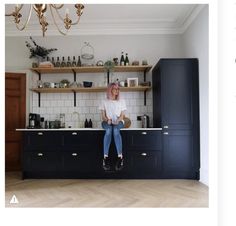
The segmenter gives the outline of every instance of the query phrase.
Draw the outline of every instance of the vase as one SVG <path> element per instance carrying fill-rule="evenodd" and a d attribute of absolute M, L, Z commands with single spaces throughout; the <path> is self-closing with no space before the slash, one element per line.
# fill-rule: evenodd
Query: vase
<path fill-rule="evenodd" d="M 40 63 L 44 62 L 45 60 L 46 59 L 40 56 L 37 56 L 37 62 L 39 67 Z"/>

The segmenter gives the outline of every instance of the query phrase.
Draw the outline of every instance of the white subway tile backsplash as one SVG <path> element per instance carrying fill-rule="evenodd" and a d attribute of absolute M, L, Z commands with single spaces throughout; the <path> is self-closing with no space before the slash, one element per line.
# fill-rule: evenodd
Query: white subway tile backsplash
<path fill-rule="evenodd" d="M 48 107 L 46 111 L 46 113 L 50 115 L 51 114 L 53 113 L 53 108 L 52 107 Z"/>
<path fill-rule="evenodd" d="M 59 107 L 63 107 L 64 105 L 64 101 L 62 100 L 58 100 L 58 105 Z"/>
<path fill-rule="evenodd" d="M 152 100 L 151 99 L 147 99 L 146 102 L 147 106 L 151 106 L 152 104 Z"/>
<path fill-rule="evenodd" d="M 46 108 L 42 107 L 41 106 L 39 113 L 41 115 L 46 113 Z"/>
<path fill-rule="evenodd" d="M 90 107 L 89 110 L 90 108 L 89 113 L 94 114 L 96 113 L 96 107 Z"/>
<path fill-rule="evenodd" d="M 76 93 L 76 107 L 74 107 L 74 97 L 73 93 L 41 93 L 41 108 L 38 107 L 38 94 L 32 92 L 32 109 L 33 113 L 38 113 L 47 120 L 53 120 L 58 119 L 60 113 L 64 113 L 65 115 L 66 126 L 77 126 L 84 127 L 85 118 L 89 119 L 91 118 L 93 122 L 93 127 L 101 128 L 101 111 L 99 110 L 99 106 L 106 97 L 106 93 Z M 132 123 L 131 127 L 140 127 L 141 125 L 137 118 L 138 115 L 148 114 L 150 117 L 150 124 L 152 121 L 152 100 L 150 97 L 150 92 L 147 92 L 146 100 L 147 106 L 144 106 L 144 96 L 143 92 L 121 92 L 121 98 L 125 99 L 127 108 L 125 115 L 131 119 Z M 79 123 L 77 122 L 78 120 L 73 112 L 79 112 Z"/>
<path fill-rule="evenodd" d="M 77 106 L 85 106 L 85 100 L 83 99 L 79 99 L 81 100 L 78 100 L 79 105 Z"/>
<path fill-rule="evenodd" d="M 136 100 L 135 99 L 131 99 L 130 102 L 130 106 L 135 106 L 136 104 Z"/>
<path fill-rule="evenodd" d="M 34 99 L 36 100 L 33 100 L 33 105 L 31 106 L 36 107 L 38 106 L 38 100 Z"/>
<path fill-rule="evenodd" d="M 55 107 L 54 109 L 53 107 L 53 113 L 56 114 L 60 114 L 61 112 L 60 113 L 60 108 Z"/>
<path fill-rule="evenodd" d="M 101 119 L 101 114 L 94 114 L 94 120 L 96 121 L 100 121 Z"/>
<path fill-rule="evenodd" d="M 66 107 L 60 107 L 61 114 L 62 113 L 68 113 L 68 108 Z"/>
<path fill-rule="evenodd" d="M 90 93 L 89 98 L 92 100 L 96 99 L 96 93 Z"/>
<path fill-rule="evenodd" d="M 72 101 L 70 100 L 65 100 L 64 102 L 64 106 L 67 107 L 71 107 L 72 105 Z"/>

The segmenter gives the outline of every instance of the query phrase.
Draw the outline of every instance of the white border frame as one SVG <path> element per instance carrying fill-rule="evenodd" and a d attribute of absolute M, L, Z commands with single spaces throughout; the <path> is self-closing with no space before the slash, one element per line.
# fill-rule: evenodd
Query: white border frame
<path fill-rule="evenodd" d="M 127 78 L 127 87 L 137 87 L 138 85 L 138 78 L 136 77 L 134 78 Z M 134 80 L 134 85 L 130 85 L 133 83 L 132 80 L 133 82 Z"/>

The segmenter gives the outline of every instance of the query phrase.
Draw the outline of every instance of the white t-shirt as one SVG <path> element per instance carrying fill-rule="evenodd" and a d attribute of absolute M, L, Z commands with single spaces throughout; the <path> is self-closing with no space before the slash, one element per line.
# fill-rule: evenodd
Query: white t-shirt
<path fill-rule="evenodd" d="M 100 110 L 104 110 L 106 112 L 106 116 L 111 119 L 112 119 L 112 122 L 116 122 L 116 121 L 120 115 L 122 111 L 125 111 L 127 109 L 126 106 L 125 100 L 122 99 L 118 100 L 110 100 L 108 99 L 103 101 L 99 108 Z"/>

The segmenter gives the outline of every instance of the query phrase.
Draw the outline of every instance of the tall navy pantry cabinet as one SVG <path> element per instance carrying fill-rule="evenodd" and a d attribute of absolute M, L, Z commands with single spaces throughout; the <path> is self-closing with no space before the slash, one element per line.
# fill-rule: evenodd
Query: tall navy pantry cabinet
<path fill-rule="evenodd" d="M 153 95 L 153 127 L 162 127 L 162 140 L 163 146 L 162 163 L 162 174 L 164 178 L 176 178 L 199 179 L 200 157 L 199 119 L 199 97 L 198 64 L 198 59 L 160 59 L 152 71 Z"/>

